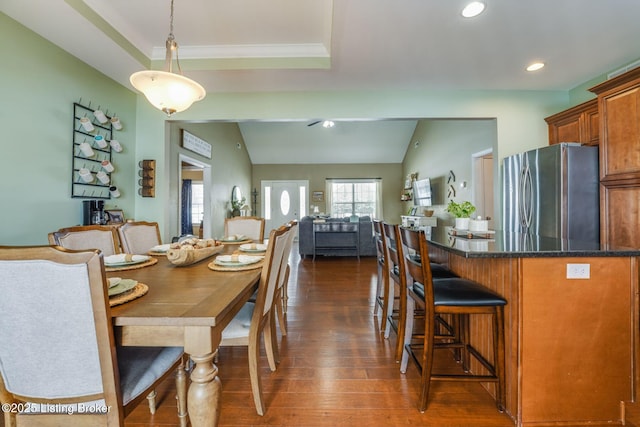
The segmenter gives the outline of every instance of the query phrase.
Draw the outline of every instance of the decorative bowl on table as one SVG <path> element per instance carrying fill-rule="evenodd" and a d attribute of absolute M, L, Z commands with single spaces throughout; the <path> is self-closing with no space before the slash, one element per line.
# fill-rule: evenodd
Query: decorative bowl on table
<path fill-rule="evenodd" d="M 191 238 L 178 243 L 172 243 L 166 255 L 168 260 L 173 264 L 179 266 L 183 266 L 190 265 L 221 252 L 224 248 L 224 245 L 213 239 L 203 239 Z"/>

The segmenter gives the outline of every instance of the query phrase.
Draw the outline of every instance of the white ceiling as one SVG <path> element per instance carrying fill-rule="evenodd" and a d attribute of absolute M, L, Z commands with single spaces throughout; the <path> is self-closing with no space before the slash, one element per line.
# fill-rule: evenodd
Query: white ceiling
<path fill-rule="evenodd" d="M 278 91 L 468 89 L 493 90 L 568 90 L 592 78 L 640 58 L 640 0 L 487 0 L 486 13 L 469 20 L 460 16 L 464 0 L 175 0 L 174 35 L 180 47 L 180 60 L 184 74 L 201 83 L 210 95 L 219 92 L 274 92 Z M 130 88 L 129 75 L 144 68 L 162 68 L 165 41 L 169 32 L 169 0 L 0 0 L 0 10 L 115 80 Z M 375 156 L 376 149 L 407 145 L 410 137 L 404 139 L 415 121 L 392 123 L 395 132 L 382 132 L 379 126 L 366 134 L 360 133 L 377 122 L 373 121 L 353 124 L 359 131 L 355 140 L 348 140 L 348 135 L 356 135 L 346 122 L 337 124 L 326 144 L 334 143 L 343 148 L 346 163 L 350 153 L 369 153 L 371 161 L 389 162 L 388 151 Z M 283 145 L 287 140 L 312 140 L 318 136 L 302 131 L 327 131 L 319 126 L 309 128 L 302 122 L 288 123 L 283 121 L 271 123 L 249 122 L 241 126 L 253 163 L 269 163 L 277 143 Z M 298 152 L 287 145 L 290 162 L 310 163 L 321 160 L 312 150 Z M 524 72 L 524 67 L 534 60 L 544 61 L 548 66 L 536 74 Z M 358 142 L 364 144 L 352 150 L 346 148 Z M 294 127 L 296 133 L 278 127 Z"/>
<path fill-rule="evenodd" d="M 271 122 L 247 121 L 240 123 L 240 128 L 253 164 L 305 163 L 401 163 L 417 124 L 417 120 L 374 120 L 370 121 L 336 121 L 334 128 L 325 129 L 320 122 L 312 126 L 307 126 L 316 121 L 306 122 Z"/>

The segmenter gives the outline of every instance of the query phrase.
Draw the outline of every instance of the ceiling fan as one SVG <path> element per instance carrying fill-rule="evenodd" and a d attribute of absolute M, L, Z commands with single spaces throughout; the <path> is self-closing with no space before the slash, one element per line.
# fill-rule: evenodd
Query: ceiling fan
<path fill-rule="evenodd" d="M 316 120 L 306 125 L 309 127 L 314 126 L 320 123 L 322 123 L 322 126 L 326 128 L 330 128 L 334 126 L 335 124 L 333 121 L 329 120 Z"/>

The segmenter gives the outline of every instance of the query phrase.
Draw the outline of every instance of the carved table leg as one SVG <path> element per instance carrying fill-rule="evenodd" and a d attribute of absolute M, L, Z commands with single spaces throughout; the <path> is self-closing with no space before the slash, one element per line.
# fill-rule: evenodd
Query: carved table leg
<path fill-rule="evenodd" d="M 178 408 L 178 415 L 180 422 L 180 427 L 187 427 L 188 425 L 187 398 L 186 393 L 187 395 L 187 381 L 185 368 L 185 364 L 184 360 L 187 356 L 185 355 L 182 362 L 177 370 L 176 375 L 177 402 Z"/>
<path fill-rule="evenodd" d="M 208 426 L 217 426 L 220 412 L 221 384 L 220 380 L 217 376 L 218 369 L 212 361 L 215 354 L 211 353 L 204 356 L 197 356 L 191 355 L 191 358 L 195 364 L 191 376 L 191 384 L 188 391 L 187 401 L 189 418 L 193 427 Z"/>

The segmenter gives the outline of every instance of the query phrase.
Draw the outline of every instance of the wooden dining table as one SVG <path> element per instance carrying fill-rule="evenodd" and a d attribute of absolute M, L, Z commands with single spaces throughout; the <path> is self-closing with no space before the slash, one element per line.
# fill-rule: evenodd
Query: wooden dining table
<path fill-rule="evenodd" d="M 214 258 L 209 258 L 188 266 L 175 266 L 162 256 L 158 256 L 158 263 L 151 266 L 123 271 L 108 272 L 106 277 L 119 277 L 136 280 L 149 286 L 147 294 L 111 309 L 116 340 L 120 346 L 181 346 L 194 363 L 187 398 L 188 415 L 192 426 L 217 426 L 220 411 L 221 385 L 217 368 L 213 362 L 214 354 L 220 344 L 222 331 L 250 297 L 257 288 L 261 269 L 242 271 L 224 272 L 211 270 L 208 265 Z"/>

